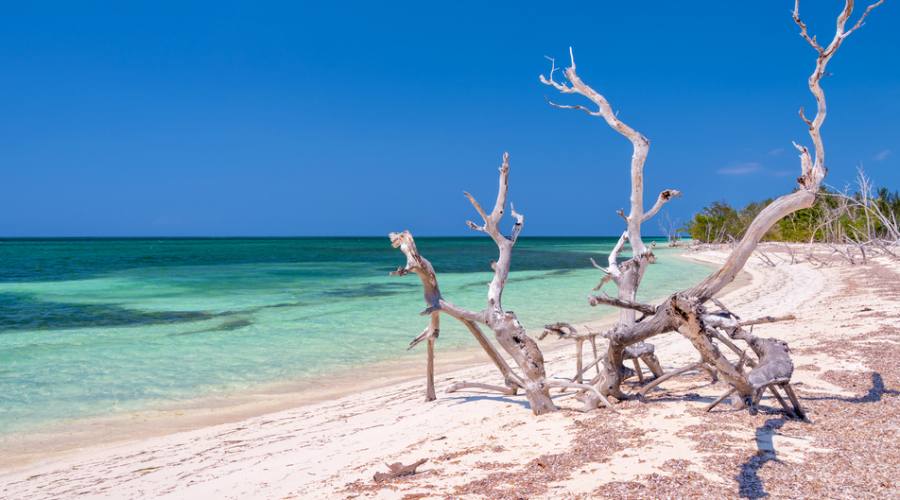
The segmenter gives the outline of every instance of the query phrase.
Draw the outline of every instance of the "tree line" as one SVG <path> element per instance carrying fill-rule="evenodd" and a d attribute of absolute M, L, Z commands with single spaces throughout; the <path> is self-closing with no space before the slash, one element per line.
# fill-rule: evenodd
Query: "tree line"
<path fill-rule="evenodd" d="M 900 219 L 900 193 L 884 187 L 874 188 L 864 173 L 860 171 L 855 191 L 837 191 L 824 187 L 820 188 L 815 204 L 811 207 L 799 210 L 780 220 L 763 237 L 763 241 L 849 243 L 862 243 L 877 240 L 897 241 L 900 237 L 897 226 Z M 770 198 L 760 201 L 752 202 L 739 209 L 724 201 L 716 201 L 700 210 L 678 231 L 701 243 L 726 243 L 740 239 L 756 216 L 774 200 Z"/>

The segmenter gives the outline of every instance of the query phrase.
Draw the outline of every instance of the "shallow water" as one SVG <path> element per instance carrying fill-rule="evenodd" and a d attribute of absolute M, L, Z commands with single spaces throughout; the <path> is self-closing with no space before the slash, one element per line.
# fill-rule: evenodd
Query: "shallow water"
<path fill-rule="evenodd" d="M 19 432 L 64 419 L 98 416 L 171 405 L 208 396 L 224 396 L 279 381 L 295 381 L 335 372 L 351 364 L 372 363 L 410 355 L 405 346 L 428 322 L 417 314 L 424 306 L 417 277 L 388 277 L 388 273 L 406 260 L 385 238 L 287 238 L 283 239 L 90 239 L 0 240 L 0 433 Z M 601 277 L 587 258 L 604 259 L 616 240 L 609 238 L 522 238 L 514 249 L 512 273 L 504 296 L 504 307 L 515 311 L 532 333 L 553 320 L 580 321 L 598 317 L 603 311 L 587 306 L 586 296 Z M 484 306 L 490 261 L 496 258 L 496 248 L 488 238 L 419 238 L 419 250 L 436 266 L 443 295 L 460 305 L 474 309 Z M 709 268 L 676 257 L 670 249 L 658 248 L 658 263 L 648 269 L 640 296 L 660 297 L 697 281 Z M 452 320 L 442 322 L 441 350 L 473 345 L 470 334 Z"/>

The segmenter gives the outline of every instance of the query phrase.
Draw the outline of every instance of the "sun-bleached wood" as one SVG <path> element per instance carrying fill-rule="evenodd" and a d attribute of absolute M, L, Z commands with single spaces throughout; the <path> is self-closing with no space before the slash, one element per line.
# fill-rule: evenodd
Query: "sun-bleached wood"
<path fill-rule="evenodd" d="M 704 362 L 700 361 L 669 372 L 640 388 L 637 394 L 644 395 L 654 388 L 666 381 L 692 370 L 700 369 Z"/>
<path fill-rule="evenodd" d="M 642 279 L 648 265 L 656 261 L 652 251 L 642 242 L 641 225 L 656 214 L 667 202 L 681 195 L 680 191 L 673 189 L 664 189 L 658 196 L 653 206 L 645 213 L 643 198 L 644 194 L 643 181 L 645 163 L 649 152 L 650 142 L 645 136 L 619 119 L 604 96 L 585 83 L 577 73 L 573 49 L 569 47 L 570 65 L 564 72 L 568 84 L 554 80 L 555 62 L 551 57 L 551 68 L 548 78 L 541 74 L 540 81 L 564 94 L 576 94 L 588 99 L 597 107 L 593 110 L 581 105 L 564 105 L 549 101 L 550 105 L 562 109 L 576 109 L 604 119 L 609 126 L 628 140 L 632 146 L 632 156 L 630 166 L 631 189 L 629 214 L 618 213 L 625 219 L 626 229 L 622 234 L 608 257 L 608 266 L 604 269 L 591 260 L 592 264 L 605 273 L 595 290 L 600 290 L 607 282 L 613 282 L 617 289 L 617 298 L 621 304 L 634 302 Z M 619 325 L 624 328 L 636 323 L 636 309 L 625 307 L 620 310 Z M 646 360 L 652 371 L 658 376 L 663 372 L 654 354 Z M 632 257 L 624 262 L 618 262 L 627 242 L 632 248 Z M 621 380 L 629 371 L 619 364 L 617 378 Z M 590 297 L 589 305 L 598 305 L 604 301 Z M 605 394 L 621 398 L 626 397 L 620 391 Z M 636 372 L 640 376 L 640 369 Z"/>
<path fill-rule="evenodd" d="M 659 212 L 663 205 L 681 193 L 670 188 L 660 193 L 650 210 L 643 210 L 644 165 L 650 148 L 647 138 L 620 120 L 604 96 L 586 84 L 577 74 L 573 52 L 570 48 L 571 66 L 564 71 L 568 84 L 554 81 L 555 61 L 548 77 L 541 76 L 541 81 L 564 94 L 578 94 L 590 100 L 597 108 L 551 103 L 554 107 L 580 110 L 602 119 L 632 143 L 630 212 L 621 214 L 627 226 L 615 245 L 605 268 L 591 261 L 606 274 L 597 289 L 611 281 L 619 288 L 616 299 L 601 293 L 590 297 L 591 305 L 608 304 L 620 309 L 620 320 L 611 330 L 588 336 L 593 342 L 598 334 L 609 340 L 606 350 L 585 368 L 581 360 L 584 339 L 578 338 L 576 376 L 570 381 L 547 380 L 542 352 L 512 311 L 502 308 L 502 294 L 509 275 L 512 250 L 523 227 L 524 217 L 509 204 L 514 224 L 509 236 L 504 236 L 499 227 L 507 206 L 509 171 L 508 155 L 504 154 L 500 171 L 498 192 L 493 209 L 488 213 L 471 194 L 464 193 L 481 218 L 481 223 L 466 221 L 469 228 L 489 235 L 498 247 L 498 260 L 490 265 L 494 272 L 488 288 L 486 309 L 474 312 L 456 306 L 441 297 L 433 267 L 418 252 L 410 232 L 391 233 L 392 244 L 407 255 L 407 264 L 395 274 L 418 273 L 423 284 L 426 306 L 423 315 L 431 315 L 431 322 L 411 346 L 428 339 L 428 397 L 433 397 L 433 346 L 439 332 L 439 313 L 449 314 L 467 326 L 500 370 L 507 388 L 486 384 L 456 383 L 451 389 L 470 387 L 513 393 L 522 388 L 535 415 L 557 410 L 548 392 L 551 387 L 575 388 L 586 409 L 596 408 L 601 402 L 609 406 L 609 396 L 621 400 L 632 397 L 621 389 L 622 381 L 635 373 L 622 363 L 652 352 L 652 345 L 644 342 L 663 333 L 676 331 L 689 340 L 701 356 L 701 361 L 685 368 L 702 368 L 715 378 L 721 376 L 731 387 L 716 403 L 737 392 L 736 404 L 754 411 L 763 391 L 768 389 L 780 398 L 777 387 L 785 391 L 799 419 L 806 417 L 789 382 L 793 369 L 787 345 L 780 340 L 754 336 L 751 326 L 792 319 L 793 315 L 742 321 L 714 297 L 733 280 L 756 250 L 761 238 L 784 216 L 813 205 L 827 172 L 821 129 L 826 117 L 825 95 L 820 83 L 828 64 L 845 39 L 863 25 L 863 21 L 883 0 L 873 3 L 850 29 L 845 28 L 853 12 L 854 0 L 847 0 L 837 19 L 834 37 L 824 48 L 810 35 L 799 14 L 799 0 L 792 14 L 803 38 L 816 50 L 816 65 L 807 82 L 816 103 L 816 115 L 810 120 L 801 109 L 800 117 L 807 126 L 813 149 L 794 143 L 799 153 L 800 172 L 795 190 L 774 200 L 755 217 L 740 240 L 735 243 L 724 263 L 698 284 L 669 296 L 656 306 L 635 301 L 637 290 L 647 265 L 654 261 L 653 251 L 642 242 L 640 225 Z M 511 369 L 477 325 L 490 327 L 502 349 L 513 359 L 520 373 Z M 601 372 L 589 383 L 583 383 L 582 374 L 595 365 Z M 739 356 L 735 363 L 719 350 L 720 343 Z M 620 262 L 626 244 L 632 248 L 632 257 Z M 664 379 L 660 368 L 655 384 L 649 384 L 648 391 Z M 712 301 L 720 310 L 708 310 L 706 303 Z M 738 348 L 736 341 L 746 343 L 747 349 Z"/>
<path fill-rule="evenodd" d="M 643 196 L 643 179 L 645 163 L 649 152 L 650 142 L 645 136 L 619 119 L 604 96 L 585 83 L 577 73 L 573 49 L 569 47 L 570 66 L 563 72 L 569 84 L 554 81 L 555 61 L 551 58 L 551 70 L 548 77 L 540 75 L 541 82 L 565 94 L 577 94 L 586 98 L 596 106 L 595 111 L 581 105 L 563 105 L 550 101 L 549 105 L 562 109 L 574 109 L 583 111 L 590 115 L 603 118 L 610 127 L 628 140 L 632 146 L 632 155 L 630 167 L 631 186 L 630 203 L 630 212 L 625 218 L 627 228 L 622 234 L 608 258 L 608 267 L 605 271 L 606 276 L 598 287 L 609 281 L 613 281 L 617 285 L 619 298 L 628 301 L 634 301 L 641 280 L 647 265 L 653 262 L 654 258 L 650 249 L 642 242 L 641 225 L 655 215 L 665 203 L 681 195 L 680 191 L 673 189 L 663 190 L 650 210 L 644 213 Z M 618 263 L 619 256 L 626 242 L 632 247 L 633 257 L 626 262 Z M 633 324 L 635 320 L 635 313 L 624 308 L 620 314 L 620 321 L 624 324 Z"/>
<path fill-rule="evenodd" d="M 503 235 L 499 226 L 506 211 L 510 170 L 508 153 L 504 153 L 499 171 L 498 193 L 492 210 L 488 214 L 469 192 L 464 193 L 483 221 L 481 225 L 471 221 L 465 222 L 471 229 L 485 233 L 496 243 L 498 250 L 498 260 L 490 264 L 494 274 L 488 287 L 487 308 L 477 312 L 458 307 L 441 297 L 433 267 L 416 250 L 412 235 L 407 231 L 389 234 L 393 245 L 407 255 L 407 266 L 398 270 L 397 274 L 412 271 L 419 274 L 425 290 L 426 308 L 425 313 L 443 312 L 463 322 L 467 326 L 501 371 L 507 386 L 520 388 L 524 391 L 533 412 L 538 415 L 558 410 L 550 397 L 542 353 L 535 341 L 529 337 L 514 312 L 505 310 L 502 306 L 502 294 L 508 278 L 513 248 L 524 225 L 524 216 L 516 211 L 510 202 L 510 214 L 514 221 L 509 237 Z M 492 330 L 498 343 L 514 361 L 521 372 L 521 376 L 514 373 L 487 339 L 476 333 L 475 323 L 483 324 Z"/>
<path fill-rule="evenodd" d="M 596 336 L 602 336 L 602 332 L 596 331 L 586 326 L 581 329 L 563 321 L 551 324 L 545 325 L 543 333 L 538 336 L 538 340 L 542 340 L 551 334 L 555 334 L 558 338 L 574 341 L 576 346 L 576 374 L 569 381 L 579 384 L 583 382 L 583 375 L 592 368 L 596 369 L 598 377 L 602 375 L 598 365 L 601 360 L 598 355 Z M 635 368 L 634 373 L 640 384 L 644 383 L 640 362 L 644 363 L 656 378 L 663 376 L 663 371 L 654 351 L 654 345 L 647 343 L 640 343 L 629 346 L 626 350 L 624 359 L 632 361 Z M 590 340 L 593 350 L 594 360 L 585 367 L 583 363 L 583 343 Z M 596 383 L 596 377 L 590 384 Z M 563 391 L 570 387 L 564 386 Z"/>
<path fill-rule="evenodd" d="M 590 298 L 591 303 L 611 305 L 620 308 L 620 323 L 605 335 L 610 341 L 603 364 L 604 374 L 596 385 L 602 394 L 620 399 L 629 398 L 620 388 L 626 371 L 622 365 L 627 347 L 662 333 L 678 330 L 700 353 L 704 363 L 714 368 L 752 409 L 762 389 L 775 382 L 789 378 L 792 368 L 786 345 L 775 339 L 761 339 L 738 327 L 730 329 L 730 338 L 744 341 L 760 358 L 748 375 L 743 372 L 744 356 L 736 365 L 720 352 L 716 344 L 716 326 L 707 325 L 709 314 L 704 305 L 734 279 L 754 252 L 760 240 L 778 220 L 794 212 L 812 206 L 827 172 L 825 151 L 820 131 L 826 117 L 826 101 L 821 82 L 829 62 L 846 38 L 863 24 L 864 18 L 883 1 L 870 5 L 851 29 L 845 29 L 854 7 L 854 0 L 847 0 L 837 19 L 834 37 L 825 48 L 812 37 L 799 16 L 799 0 L 794 5 L 793 17 L 802 36 L 815 50 L 817 55 L 814 69 L 808 80 L 808 86 L 816 102 L 816 115 L 809 120 L 800 108 L 800 117 L 807 126 L 813 149 L 794 143 L 800 157 L 800 175 L 797 180 L 797 189 L 776 199 L 757 215 L 720 268 L 693 287 L 672 295 L 657 307 L 636 303 L 635 293 L 646 263 L 652 259 L 652 254 L 640 239 L 639 225 L 644 219 L 642 208 L 643 169 L 650 142 L 642 135 L 619 120 L 604 97 L 584 82 L 577 73 L 573 53 L 570 47 L 571 66 L 564 71 L 568 83 L 557 82 L 553 77 L 557 69 L 552 59 L 549 77 L 540 76 L 540 81 L 564 94 L 580 94 L 596 105 L 596 110 L 580 105 L 550 104 L 558 108 L 575 109 L 603 118 L 613 128 L 631 141 L 633 148 L 631 167 L 631 211 L 626 220 L 629 228 L 620 237 L 609 258 L 609 265 L 600 286 L 611 280 L 619 286 L 618 299 L 596 294 Z M 634 255 L 629 261 L 618 263 L 618 256 L 627 241 L 632 246 Z M 637 311 L 645 315 L 639 323 L 634 320 Z M 657 206 L 666 201 L 661 194 Z M 737 347 L 729 341 L 728 348 Z"/>
<path fill-rule="evenodd" d="M 419 253 L 412 235 L 407 230 L 399 233 L 390 233 L 389 237 L 393 247 L 401 250 L 407 258 L 407 263 L 390 274 L 394 276 L 403 276 L 411 272 L 415 273 L 422 282 L 426 308 L 421 314 L 430 316 L 429 326 L 409 344 L 410 350 L 423 340 L 428 339 L 426 382 L 426 401 L 435 400 L 434 379 L 434 344 L 439 334 L 440 312 L 445 309 L 456 310 L 455 306 L 443 300 L 435 272 L 430 262 Z M 453 316 L 462 323 L 476 339 L 500 371 L 508 388 L 514 393 L 516 388 L 523 385 L 500 354 L 471 319 L 458 315 Z"/>

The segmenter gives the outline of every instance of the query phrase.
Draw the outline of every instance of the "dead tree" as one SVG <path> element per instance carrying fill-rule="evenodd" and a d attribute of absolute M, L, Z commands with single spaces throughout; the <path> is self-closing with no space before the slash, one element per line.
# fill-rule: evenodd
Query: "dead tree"
<path fill-rule="evenodd" d="M 851 29 L 846 29 L 854 4 L 853 0 L 847 0 L 837 19 L 835 33 L 830 43 L 824 47 L 808 34 L 806 25 L 800 18 L 798 0 L 792 14 L 802 36 L 817 53 L 816 64 L 807 84 L 817 103 L 816 115 L 808 120 L 801 107 L 799 115 L 806 125 L 813 144 L 812 153 L 807 147 L 794 143 L 799 152 L 801 169 L 796 190 L 775 200 L 757 215 L 722 266 L 696 286 L 674 294 L 657 306 L 636 303 L 634 296 L 635 288 L 645 267 L 653 258 L 640 239 L 639 225 L 666 201 L 663 193 L 653 209 L 643 214 L 642 200 L 643 166 L 649 144 L 644 137 L 618 120 L 605 98 L 579 78 L 571 48 L 570 53 L 571 66 L 564 71 L 569 84 L 553 81 L 554 65 L 549 78 L 541 77 L 541 81 L 566 94 L 581 94 L 597 106 L 596 111 L 580 105 L 555 105 L 562 108 L 581 110 L 591 115 L 603 117 L 609 125 L 630 139 L 633 143 L 631 212 L 627 218 L 628 230 L 620 239 L 610 258 L 609 279 L 614 279 L 619 286 L 619 299 L 602 296 L 591 297 L 591 302 L 612 305 L 622 309 L 621 320 L 617 326 L 605 335 L 609 343 L 603 362 L 603 374 L 595 386 L 603 395 L 623 399 L 630 397 L 620 389 L 625 373 L 622 366 L 627 348 L 663 333 L 677 331 L 687 338 L 700 353 L 703 361 L 714 368 L 748 406 L 752 407 L 762 389 L 776 383 L 780 384 L 790 379 L 793 368 L 787 349 L 774 348 L 775 343 L 764 342 L 734 330 L 727 331 L 733 339 L 745 341 L 760 356 L 757 365 L 750 373 L 743 373 L 742 360 L 736 365 L 720 352 L 715 340 L 719 338 L 705 304 L 735 278 L 755 250 L 760 240 L 778 220 L 794 212 L 812 206 L 826 173 L 825 151 L 820 132 L 826 116 L 826 100 L 821 84 L 828 63 L 848 36 L 860 27 L 870 12 L 884 1 L 870 5 Z M 635 256 L 620 267 L 614 260 L 626 239 L 630 241 Z M 644 314 L 642 321 L 636 323 L 633 318 L 638 310 Z"/>
<path fill-rule="evenodd" d="M 403 276 L 411 272 L 417 274 L 422 282 L 426 307 L 420 314 L 430 316 L 429 326 L 408 345 L 410 349 L 423 340 L 427 340 L 426 402 L 435 400 L 434 379 L 434 350 L 435 342 L 439 334 L 440 314 L 443 305 L 450 304 L 443 300 L 434 270 L 430 262 L 419 254 L 412 235 L 407 231 L 399 233 L 390 233 L 389 237 L 393 247 L 401 249 L 407 259 L 407 263 L 391 273 L 392 276 Z M 460 316 L 454 316 L 470 331 L 503 375 L 506 387 L 497 389 L 514 395 L 517 389 L 524 386 L 521 380 L 514 374 L 506 362 L 474 321 Z"/>
<path fill-rule="evenodd" d="M 643 176 L 644 166 L 649 150 L 650 142 L 646 137 L 620 120 L 614 112 L 605 97 L 583 82 L 577 74 L 572 49 L 570 48 L 571 65 L 564 72 L 569 84 L 554 81 L 554 74 L 557 70 L 555 60 L 551 59 L 551 70 L 548 77 L 540 76 L 541 82 L 565 94 L 577 94 L 586 98 L 596 105 L 595 110 L 579 105 L 565 105 L 549 102 L 555 108 L 580 110 L 592 116 L 602 117 L 610 127 L 628 139 L 632 145 L 630 213 L 626 216 L 621 211 L 619 215 L 624 218 L 627 227 L 609 255 L 607 269 L 600 268 L 606 274 L 595 290 L 599 289 L 608 282 L 612 282 L 617 286 L 619 299 L 633 302 L 647 265 L 653 262 L 655 258 L 651 250 L 642 242 L 641 231 L 642 224 L 651 218 L 670 200 L 681 195 L 678 190 L 668 189 L 661 191 L 651 209 L 645 212 L 643 200 Z M 624 307 L 620 313 L 620 323 L 625 326 L 635 323 L 635 310 Z M 619 263 L 619 255 L 624 249 L 626 243 L 632 248 L 632 257 L 624 262 Z"/>
<path fill-rule="evenodd" d="M 658 221 L 659 228 L 666 237 L 670 247 L 674 247 L 678 246 L 678 242 L 680 239 L 680 225 L 677 219 L 672 219 L 667 210 L 662 215 L 662 220 Z"/>
<path fill-rule="evenodd" d="M 551 334 L 554 334 L 560 339 L 570 340 L 575 342 L 576 350 L 576 362 L 575 375 L 569 380 L 579 384 L 583 383 L 583 375 L 588 370 L 583 367 L 583 345 L 587 340 L 591 343 L 594 359 L 598 359 L 598 352 L 596 338 L 599 332 L 586 327 L 581 331 L 576 327 L 568 323 L 562 322 L 545 325 L 543 333 L 538 336 L 538 340 L 542 340 Z M 599 367 L 596 370 L 598 375 L 600 374 Z M 592 364 L 596 367 L 596 362 Z"/>
<path fill-rule="evenodd" d="M 601 401 L 608 405 L 604 397 L 589 385 L 562 381 L 549 381 L 546 377 L 543 355 L 536 342 L 529 336 L 513 311 L 505 310 L 502 305 L 502 295 L 509 273 L 513 248 L 524 225 L 524 218 L 510 203 L 510 213 L 515 222 L 509 236 L 501 234 L 500 225 L 506 210 L 509 174 L 509 155 L 505 153 L 499 172 L 499 189 L 493 209 L 488 214 L 471 194 L 464 193 L 482 219 L 482 225 L 468 220 L 467 224 L 471 229 L 489 235 L 498 247 L 498 260 L 490 264 L 494 274 L 488 288 L 487 307 L 480 311 L 470 311 L 454 305 L 441 296 L 433 267 L 417 250 L 410 231 L 389 234 L 393 245 L 407 256 L 407 264 L 393 273 L 400 276 L 414 271 L 421 279 L 425 293 L 426 309 L 421 313 L 432 317 L 431 323 L 419 337 L 429 338 L 429 347 L 433 349 L 438 312 L 448 314 L 465 324 L 501 371 L 506 387 L 466 383 L 456 384 L 451 388 L 476 387 L 514 394 L 517 388 L 524 391 L 533 412 L 538 415 L 557 410 L 549 394 L 550 387 L 572 387 L 586 391 L 585 404 L 588 409 L 596 408 Z M 521 376 L 509 367 L 488 339 L 482 334 L 478 325 L 485 325 L 494 332 L 496 340 L 518 366 Z M 433 351 L 429 350 L 427 399 L 433 395 Z"/>
<path fill-rule="evenodd" d="M 850 250 L 851 246 L 857 247 L 865 265 L 867 248 L 873 253 L 879 251 L 885 255 L 897 258 L 896 247 L 900 242 L 900 225 L 897 220 L 897 214 L 880 206 L 875 197 L 872 182 L 862 169 L 858 168 L 856 183 L 857 191 L 855 195 L 849 192 L 849 188 L 831 195 L 835 205 L 833 208 L 823 207 L 827 214 L 821 226 L 825 229 L 826 242 L 838 253 L 847 257 L 850 262 L 854 263 Z M 838 248 L 846 244 L 846 254 Z M 849 219 L 851 223 L 846 225 L 846 232 L 844 222 Z"/>
<path fill-rule="evenodd" d="M 417 273 L 424 285 L 426 308 L 422 314 L 431 316 L 431 322 L 420 337 L 430 341 L 429 359 L 433 359 L 433 344 L 438 332 L 438 313 L 445 313 L 460 321 L 470 330 L 500 370 L 506 387 L 478 385 L 509 393 L 523 389 L 535 415 L 557 410 L 548 392 L 551 387 L 568 387 L 581 390 L 586 409 L 596 408 L 600 402 L 610 406 L 607 396 L 628 400 L 620 385 L 628 372 L 623 365 L 629 351 L 652 337 L 677 330 L 699 351 L 703 365 L 711 368 L 732 387 L 726 396 L 736 392 L 741 403 L 753 410 L 763 391 L 769 389 L 783 402 L 775 387 L 781 387 L 793 402 L 795 416 L 804 416 L 789 383 L 794 368 L 786 344 L 780 340 L 759 338 L 742 327 L 786 318 L 762 318 L 745 323 L 713 297 L 733 280 L 753 254 L 761 238 L 783 217 L 813 205 L 827 171 L 823 144 L 820 131 L 826 116 L 825 94 L 820 84 L 828 63 L 846 38 L 861 26 L 866 18 L 883 0 L 870 5 L 851 29 L 845 29 L 855 2 L 848 0 L 837 18 L 835 36 L 825 48 L 808 35 L 807 28 L 799 16 L 799 0 L 795 4 L 793 16 L 802 36 L 817 53 L 815 68 L 807 83 L 818 107 L 813 120 L 806 117 L 801 107 L 800 116 L 807 126 L 813 149 L 795 143 L 801 161 L 797 189 L 766 206 L 751 222 L 741 240 L 735 243 L 723 266 L 695 286 L 674 294 L 656 306 L 636 302 L 636 290 L 647 264 L 653 261 L 653 254 L 641 241 L 640 225 L 655 214 L 678 191 L 664 190 L 651 210 L 643 211 L 643 167 L 649 146 L 647 139 L 617 119 L 605 98 L 579 79 L 570 49 L 571 66 L 564 72 L 570 84 L 553 82 L 554 65 L 550 77 L 541 80 L 564 93 L 580 93 L 599 107 L 595 112 L 581 105 L 559 107 L 582 110 L 592 115 L 603 117 L 611 127 L 628 137 L 633 144 L 631 210 L 626 219 L 627 227 L 609 258 L 606 281 L 614 281 L 619 287 L 618 298 L 598 294 L 590 298 L 591 305 L 606 304 L 622 309 L 618 325 L 603 334 L 609 341 L 606 351 L 600 356 L 601 374 L 591 384 L 547 380 L 542 353 L 513 313 L 502 308 L 501 297 L 509 272 L 512 251 L 525 219 L 509 206 L 515 222 L 510 236 L 504 236 L 498 227 L 506 208 L 509 172 L 508 155 L 504 155 L 497 198 L 493 210 L 488 214 L 472 196 L 465 193 L 484 223 L 467 222 L 470 228 L 487 234 L 496 242 L 500 257 L 491 265 L 494 275 L 488 290 L 487 308 L 476 312 L 459 308 L 441 296 L 433 266 L 419 254 L 410 232 L 390 233 L 391 243 L 406 255 L 408 263 L 394 274 Z M 514 361 L 522 375 L 512 370 L 481 331 L 479 325 L 490 327 L 500 345 Z M 632 246 L 633 257 L 620 264 L 617 259 L 626 241 Z M 731 361 L 719 351 L 719 343 L 741 354 L 737 362 Z M 743 341 L 758 359 L 754 361 L 732 341 Z M 433 366 L 429 361 L 429 396 L 433 395 Z M 707 310 L 706 302 L 713 301 L 720 310 Z"/>
<path fill-rule="evenodd" d="M 551 66 L 549 77 L 540 76 L 540 81 L 564 94 L 576 94 L 588 99 L 597 109 L 591 109 L 582 105 L 565 105 L 549 102 L 552 107 L 579 110 L 593 116 L 603 118 L 610 127 L 630 141 L 632 146 L 630 211 L 627 216 L 620 210 L 619 215 L 625 219 L 626 229 L 622 234 L 608 257 L 608 267 L 604 268 L 592 263 L 605 274 L 595 290 L 599 290 L 608 282 L 615 283 L 618 299 L 631 302 L 635 301 L 639 286 L 648 265 L 656 261 L 652 249 L 643 244 L 641 232 L 642 224 L 654 216 L 670 200 L 682 194 L 676 189 L 666 189 L 660 192 L 655 203 L 650 210 L 644 212 L 643 174 L 650 143 L 646 137 L 620 120 L 604 96 L 582 81 L 577 73 L 572 48 L 569 48 L 571 65 L 563 72 L 569 84 L 555 81 L 554 74 L 557 70 L 554 59 L 550 58 Z M 636 324 L 636 311 L 632 308 L 621 308 L 618 326 L 626 328 Z M 637 346 L 646 353 L 642 356 L 648 361 L 648 366 L 655 367 L 660 366 L 651 347 L 647 348 Z M 618 261 L 626 243 L 631 247 L 632 257 L 622 263 Z M 604 302 L 591 299 L 591 305 L 597 305 Z M 621 367 L 622 374 L 629 372 L 625 367 Z M 637 372 L 640 373 L 640 366 L 636 365 Z"/>

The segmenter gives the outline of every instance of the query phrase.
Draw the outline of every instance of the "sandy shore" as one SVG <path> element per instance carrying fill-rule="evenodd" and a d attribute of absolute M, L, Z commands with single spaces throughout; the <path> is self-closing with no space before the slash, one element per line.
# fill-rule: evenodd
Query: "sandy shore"
<path fill-rule="evenodd" d="M 401 358 L 365 364 L 365 378 L 361 381 L 357 372 L 344 372 L 325 377 L 312 377 L 257 386 L 246 392 L 237 392 L 217 397 L 202 397 L 147 409 L 119 412 L 111 415 L 76 419 L 41 426 L 36 429 L 20 433 L 0 435 L 0 473 L 65 456 L 89 446 L 119 444 L 241 421 L 245 419 L 341 398 L 351 394 L 379 389 L 400 383 L 420 380 L 424 372 L 421 356 L 405 356 Z M 450 372 L 483 364 L 485 359 L 483 352 L 477 345 L 441 352 L 439 369 Z"/>
<path fill-rule="evenodd" d="M 446 394 L 443 389 L 458 379 L 498 383 L 494 369 L 485 365 L 449 372 L 438 365 L 438 401 L 422 403 L 422 380 L 414 380 L 337 399 L 200 429 L 90 448 L 59 458 L 0 473 L 0 498 L 93 497 L 270 498 L 478 496 L 491 497 L 661 496 L 753 496 L 897 497 L 900 493 L 900 453 L 898 449 L 900 370 L 900 264 L 878 258 L 866 265 L 791 263 L 775 246 L 766 251 L 779 264 L 773 267 L 755 258 L 746 266 L 747 276 L 720 298 L 741 316 L 796 314 L 799 321 L 761 326 L 755 332 L 788 341 L 796 367 L 793 381 L 813 423 L 786 420 L 764 399 L 764 411 L 754 417 L 724 405 L 708 415 L 701 408 L 726 389 L 722 382 L 711 386 L 705 373 L 692 373 L 666 382 L 643 402 L 619 403 L 617 411 L 576 412 L 579 403 L 566 394 L 556 398 L 563 411 L 538 418 L 532 416 L 523 398 L 471 392 Z M 653 340 L 665 369 L 687 365 L 699 358 L 688 342 L 674 333 Z M 427 458 L 418 475 L 376 484 L 371 475 L 385 469 L 384 462 L 408 462 Z M 571 349 L 548 340 L 548 372 L 554 376 L 571 376 Z M 689 254 L 693 258 L 717 263 L 725 253 L 711 250 Z"/>

